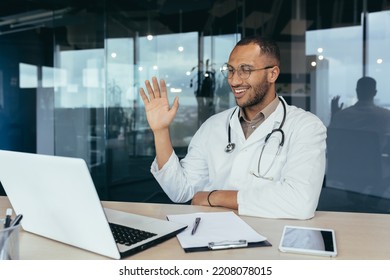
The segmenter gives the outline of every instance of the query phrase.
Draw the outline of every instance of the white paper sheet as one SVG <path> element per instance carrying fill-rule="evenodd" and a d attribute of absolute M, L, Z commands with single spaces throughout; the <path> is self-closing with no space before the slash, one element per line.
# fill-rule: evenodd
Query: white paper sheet
<path fill-rule="evenodd" d="M 266 238 L 258 233 L 245 222 L 237 215 L 233 211 L 227 212 L 204 212 L 187 214 L 169 215 L 166 217 L 171 221 L 187 224 L 188 225 L 187 229 L 178 234 L 177 237 L 180 243 L 183 248 L 188 248 L 207 247 L 210 242 L 234 241 L 245 240 L 248 242 L 258 242 L 265 241 Z M 202 218 L 196 232 L 194 235 L 191 234 L 195 220 L 198 217 Z"/>

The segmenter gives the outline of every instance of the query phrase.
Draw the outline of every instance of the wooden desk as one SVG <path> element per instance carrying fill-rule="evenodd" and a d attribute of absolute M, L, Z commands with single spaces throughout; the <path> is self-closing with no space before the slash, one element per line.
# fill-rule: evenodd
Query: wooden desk
<path fill-rule="evenodd" d="M 176 260 L 197 259 L 201 260 L 222 259 L 252 260 L 263 259 L 269 260 L 290 259 L 326 259 L 328 258 L 278 252 L 278 247 L 284 224 L 314 227 L 331 228 L 335 229 L 338 252 L 338 256 L 334 259 L 370 260 L 390 259 L 390 215 L 382 214 L 349 213 L 341 212 L 317 212 L 313 219 L 304 221 L 279 219 L 269 219 L 241 216 L 246 222 L 262 235 L 266 236 L 273 246 L 267 247 L 227 250 L 191 253 L 185 253 L 176 238 L 171 239 L 128 258 L 142 260 L 159 259 Z M 53 259 L 62 260 L 71 259 L 106 259 L 105 257 L 54 241 L 26 232 L 22 231 L 20 235 L 20 259 L 38 259 L 42 260 Z M 103 202 L 105 207 L 165 219 L 167 214 L 174 214 L 213 211 L 224 211 L 228 209 L 186 205 L 164 204 L 130 203 L 126 202 Z M 11 206 L 7 197 L 0 197 L 0 213 L 5 213 L 6 208 Z"/>

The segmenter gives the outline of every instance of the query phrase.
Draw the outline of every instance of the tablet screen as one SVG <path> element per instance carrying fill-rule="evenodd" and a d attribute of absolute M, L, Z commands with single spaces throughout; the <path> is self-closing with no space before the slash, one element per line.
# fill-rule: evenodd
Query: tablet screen
<path fill-rule="evenodd" d="M 335 240 L 334 231 L 330 229 L 313 228 L 290 226 L 285 226 L 280 244 L 279 249 L 284 252 L 305 253 L 326 256 L 335 256 L 337 253 Z"/>

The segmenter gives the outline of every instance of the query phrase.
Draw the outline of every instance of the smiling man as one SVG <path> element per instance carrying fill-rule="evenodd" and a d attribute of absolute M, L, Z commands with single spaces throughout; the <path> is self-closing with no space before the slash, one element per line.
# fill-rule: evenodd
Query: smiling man
<path fill-rule="evenodd" d="M 322 122 L 313 114 L 288 104 L 276 94 L 275 84 L 280 72 L 280 51 L 275 42 L 265 38 L 253 36 L 240 40 L 230 54 L 228 62 L 221 69 L 227 79 L 235 98 L 237 106 L 212 116 L 201 126 L 192 139 L 186 156 L 180 161 L 174 151 L 170 139 L 169 128 L 179 108 L 178 97 L 174 100 L 171 107 L 168 100 L 165 81 L 153 77 L 151 82 L 145 81 L 146 92 L 142 87 L 139 93 L 144 101 L 147 118 L 155 138 L 156 156 L 150 171 L 173 202 L 186 202 L 192 199 L 193 205 L 218 206 L 238 210 L 238 214 L 272 218 L 284 218 L 307 219 L 313 217 L 317 206 L 325 170 L 326 129 Z"/>

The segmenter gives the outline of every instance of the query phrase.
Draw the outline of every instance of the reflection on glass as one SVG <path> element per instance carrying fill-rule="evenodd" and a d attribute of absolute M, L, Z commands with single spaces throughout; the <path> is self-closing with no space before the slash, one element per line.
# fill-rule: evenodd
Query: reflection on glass
<path fill-rule="evenodd" d="M 325 250 L 325 243 L 324 239 L 320 230 L 312 230 L 293 228 L 287 228 L 284 235 L 283 246 L 286 247 L 301 249 L 316 250 L 320 251 Z"/>
<path fill-rule="evenodd" d="M 365 24 L 355 26 L 311 31 L 306 31 L 306 53 L 312 64 L 310 76 L 313 90 L 312 103 L 316 113 L 328 127 L 328 162 L 326 182 L 326 186 L 345 191 L 343 195 L 347 198 L 345 207 L 350 207 L 364 211 L 380 211 L 381 199 L 390 197 L 389 187 L 390 183 L 389 139 L 390 127 L 390 111 L 385 109 L 390 107 L 390 98 L 387 93 L 390 86 L 385 69 L 386 61 L 390 61 L 390 55 L 385 49 L 390 46 L 390 35 L 383 29 L 383 25 L 390 22 L 390 13 L 386 11 L 369 13 L 362 21 L 366 20 Z"/>
<path fill-rule="evenodd" d="M 338 96 L 333 99 L 331 104 L 332 112 L 332 117 L 330 125 L 328 129 L 328 158 L 329 162 L 328 171 L 329 184 L 335 187 L 363 194 L 390 198 L 387 192 L 390 180 L 389 177 L 389 166 L 388 155 L 390 154 L 389 147 L 390 123 L 390 110 L 375 105 L 374 99 L 377 94 L 376 80 L 368 76 L 358 79 L 356 86 L 356 95 L 358 100 L 354 105 L 344 108 L 343 103 L 339 103 L 339 98 Z"/>
<path fill-rule="evenodd" d="M 54 87 L 54 69 L 51 67 L 44 67 L 46 66 L 42 67 L 42 87 L 45 88 L 49 88 Z"/>
<path fill-rule="evenodd" d="M 55 81 L 59 81 L 58 86 L 54 89 L 55 96 L 54 100 L 55 110 L 54 116 L 55 134 L 55 154 L 58 155 L 80 157 L 86 160 L 87 164 L 91 167 L 101 164 L 105 161 L 104 144 L 105 146 L 104 131 L 105 116 L 104 109 L 105 104 L 104 85 L 104 49 L 89 49 L 87 50 L 68 50 L 60 51 L 56 54 L 58 59 L 55 68 L 61 70 L 55 71 Z"/>
<path fill-rule="evenodd" d="M 22 88 L 37 88 L 38 86 L 38 68 L 37 66 L 23 63 L 19 63 L 19 71 L 20 75 L 19 80 L 19 87 Z"/>
<path fill-rule="evenodd" d="M 390 97 L 389 93 L 390 85 L 390 80 L 388 77 L 388 70 L 390 59 L 390 54 L 388 50 L 390 47 L 390 33 L 382 26 L 389 26 L 390 22 L 390 11 L 381 11 L 383 12 L 370 13 L 368 14 L 367 47 L 367 76 L 373 77 L 377 82 L 377 94 L 375 98 L 375 103 L 376 105 L 390 109 Z"/>
<path fill-rule="evenodd" d="M 360 26 L 347 27 L 310 31 L 306 31 L 306 55 L 314 59 L 316 65 L 310 69 L 310 88 L 312 89 L 311 96 L 312 100 L 311 105 L 311 110 L 328 126 L 330 119 L 330 107 L 323 104 L 329 104 L 334 95 L 340 95 L 343 99 L 346 105 L 352 105 L 356 100 L 356 96 L 353 94 L 356 80 L 361 77 L 362 69 L 362 52 L 363 48 L 362 29 L 361 25 Z M 324 57 L 321 61 L 319 58 L 320 55 Z"/>
<path fill-rule="evenodd" d="M 71 50 L 61 51 L 59 54 L 59 59 L 56 67 L 62 70 L 65 74 L 67 84 L 56 89 L 56 95 L 55 106 L 58 108 L 98 108 L 104 107 L 104 63 L 104 49 L 91 49 L 89 50 Z"/>

